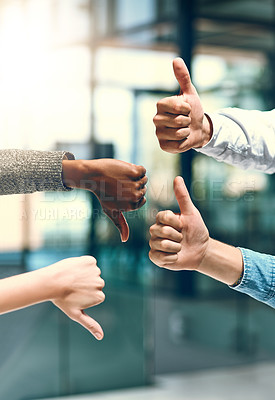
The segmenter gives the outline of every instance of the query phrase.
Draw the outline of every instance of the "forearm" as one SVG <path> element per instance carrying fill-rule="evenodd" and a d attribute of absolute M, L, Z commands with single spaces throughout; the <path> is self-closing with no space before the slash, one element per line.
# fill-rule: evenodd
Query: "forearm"
<path fill-rule="evenodd" d="M 70 190 L 63 184 L 62 177 L 62 160 L 65 158 L 73 158 L 73 154 L 63 151 L 47 151 L 25 150 L 0 150 L 0 179 L 1 183 L 0 188 L 0 195 L 4 195 L 24 193 L 32 193 L 38 191 L 63 191 Z"/>
<path fill-rule="evenodd" d="M 204 257 L 198 269 L 198 271 L 213 278 L 229 285 L 233 285 L 237 281 L 241 275 L 243 270 L 243 263 L 242 254 L 239 249 L 210 238 L 206 252 Z"/>
<path fill-rule="evenodd" d="M 209 142 L 202 147 L 196 150 L 214 158 L 219 161 L 238 166 L 244 169 L 253 168 L 268 173 L 275 173 L 275 110 L 265 112 L 232 108 L 223 109 L 211 114 L 210 117 L 213 124 L 213 134 Z"/>
<path fill-rule="evenodd" d="M 54 279 L 52 279 L 53 275 L 50 270 L 50 267 L 46 267 L 38 270 L 25 273 L 0 280 L 0 314 L 6 313 L 38 303 L 46 301 L 54 298 L 55 284 Z"/>
<path fill-rule="evenodd" d="M 89 160 L 88 162 L 85 160 L 66 160 L 66 159 L 62 161 L 62 174 L 63 182 L 66 187 L 73 188 L 79 188 L 92 190 L 94 189 L 93 174 L 96 175 L 97 160 Z"/>

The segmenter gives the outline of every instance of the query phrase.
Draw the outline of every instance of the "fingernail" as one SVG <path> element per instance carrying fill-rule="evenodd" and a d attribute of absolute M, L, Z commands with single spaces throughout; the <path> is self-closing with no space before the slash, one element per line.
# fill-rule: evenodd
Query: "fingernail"
<path fill-rule="evenodd" d="M 100 340 L 102 339 L 102 334 L 98 332 L 95 332 L 94 334 L 97 339 Z"/>

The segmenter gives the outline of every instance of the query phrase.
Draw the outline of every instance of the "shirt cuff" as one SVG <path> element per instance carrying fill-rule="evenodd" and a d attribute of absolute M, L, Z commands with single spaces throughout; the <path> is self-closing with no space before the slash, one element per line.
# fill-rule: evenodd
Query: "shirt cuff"
<path fill-rule="evenodd" d="M 207 117 L 211 120 L 213 129 L 213 132 L 211 138 L 208 143 L 207 143 L 203 146 L 199 148 L 195 148 L 195 150 L 204 154 L 211 156 L 219 155 L 221 151 L 221 149 L 219 148 L 215 148 L 216 140 L 222 127 L 223 127 L 226 121 L 225 117 L 224 116 L 217 113 L 212 113 L 214 114 L 207 114 Z"/>
<path fill-rule="evenodd" d="M 263 302 L 275 308 L 275 283 L 274 279 L 275 265 L 275 258 L 274 256 L 256 252 L 248 249 L 240 248 L 243 258 L 244 270 L 243 277 L 240 283 L 236 286 L 229 286 L 233 289 L 246 294 L 254 298 L 259 301 Z"/>
<path fill-rule="evenodd" d="M 40 163 L 37 164 L 38 172 L 38 176 L 43 175 L 43 179 L 36 179 L 36 191 L 70 191 L 74 189 L 66 186 L 63 181 L 63 173 L 62 160 L 74 160 L 75 158 L 73 154 L 69 152 L 65 151 L 46 151 L 40 153 L 43 158 Z"/>

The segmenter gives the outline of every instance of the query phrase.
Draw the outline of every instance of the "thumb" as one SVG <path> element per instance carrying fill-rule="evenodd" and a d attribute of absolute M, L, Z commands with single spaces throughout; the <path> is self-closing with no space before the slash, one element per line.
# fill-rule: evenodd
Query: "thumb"
<path fill-rule="evenodd" d="M 102 328 L 99 323 L 89 316 L 82 310 L 79 310 L 74 317 L 74 321 L 79 323 L 80 324 L 90 332 L 96 339 L 101 340 L 103 339 L 104 335 Z"/>
<path fill-rule="evenodd" d="M 118 210 L 111 210 L 105 209 L 104 211 L 105 213 L 112 221 L 118 229 L 120 232 L 121 240 L 122 242 L 126 242 L 128 240 L 129 236 L 129 227 L 127 222 L 122 212 Z"/>
<path fill-rule="evenodd" d="M 183 178 L 179 176 L 177 176 L 174 180 L 174 190 L 175 196 L 179 205 L 181 214 L 184 215 L 185 213 L 185 215 L 193 213 L 194 207 L 185 184 Z"/>
<path fill-rule="evenodd" d="M 188 94 L 192 94 L 197 92 L 192 84 L 189 72 L 187 67 L 182 58 L 176 57 L 173 61 L 173 66 L 174 74 L 180 86 L 181 92 L 181 94 L 185 93 Z"/>

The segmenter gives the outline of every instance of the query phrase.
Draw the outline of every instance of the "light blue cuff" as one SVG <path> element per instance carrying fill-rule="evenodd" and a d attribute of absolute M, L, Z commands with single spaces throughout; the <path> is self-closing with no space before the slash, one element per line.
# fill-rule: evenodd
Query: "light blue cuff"
<path fill-rule="evenodd" d="M 256 252 L 248 249 L 240 248 L 243 257 L 244 267 L 244 272 L 243 277 L 239 285 L 230 288 L 246 294 L 254 298 L 259 301 L 263 302 L 275 308 L 275 283 L 274 279 L 275 271 L 275 258 L 274 256 Z"/>

